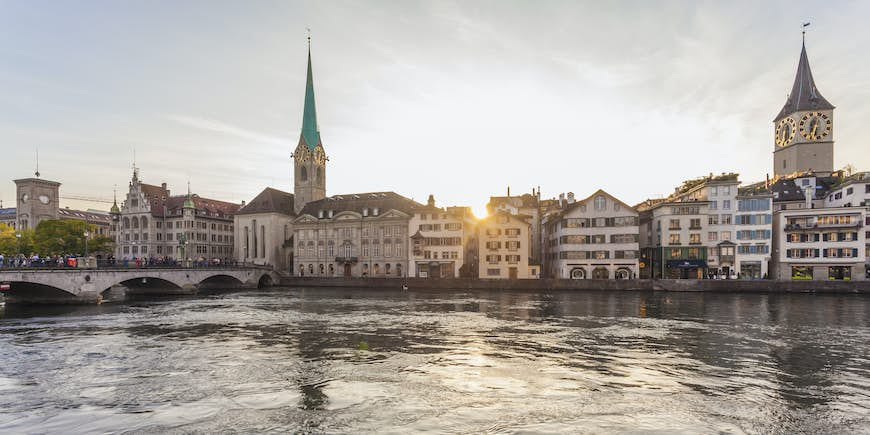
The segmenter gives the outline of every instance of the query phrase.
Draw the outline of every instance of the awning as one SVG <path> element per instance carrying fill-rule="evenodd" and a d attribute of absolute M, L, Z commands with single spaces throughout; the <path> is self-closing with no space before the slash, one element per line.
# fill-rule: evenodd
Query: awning
<path fill-rule="evenodd" d="M 705 260 L 667 260 L 667 267 L 673 269 L 681 269 L 702 268 L 706 268 L 707 264 Z"/>

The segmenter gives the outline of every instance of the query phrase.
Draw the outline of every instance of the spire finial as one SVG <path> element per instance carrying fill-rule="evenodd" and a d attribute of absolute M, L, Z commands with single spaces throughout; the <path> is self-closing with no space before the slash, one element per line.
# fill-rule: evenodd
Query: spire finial
<path fill-rule="evenodd" d="M 308 47 L 310 51 L 311 41 L 311 31 L 310 27 L 306 27 L 307 33 L 307 37 Z"/>
<path fill-rule="evenodd" d="M 39 158 L 38 145 L 36 148 L 36 160 L 35 175 L 38 179 L 40 177 L 39 166 Z"/>
<path fill-rule="evenodd" d="M 812 23 L 808 22 L 806 22 L 802 24 L 802 44 L 805 44 L 805 40 L 806 28 Z"/>

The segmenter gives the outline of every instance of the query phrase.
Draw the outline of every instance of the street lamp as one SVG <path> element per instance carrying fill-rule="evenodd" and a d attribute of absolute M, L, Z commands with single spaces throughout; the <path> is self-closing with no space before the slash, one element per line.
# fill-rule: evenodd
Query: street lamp
<path fill-rule="evenodd" d="M 19 231 L 17 234 L 16 232 L 17 246 L 17 253 L 19 257 L 21 253 L 20 246 L 20 240 L 22 236 L 22 235 Z"/>
<path fill-rule="evenodd" d="M 84 253 L 85 258 L 87 259 L 88 255 L 88 238 L 90 235 L 89 231 L 85 231 L 83 234 L 84 238 L 84 244 L 85 248 Z"/>

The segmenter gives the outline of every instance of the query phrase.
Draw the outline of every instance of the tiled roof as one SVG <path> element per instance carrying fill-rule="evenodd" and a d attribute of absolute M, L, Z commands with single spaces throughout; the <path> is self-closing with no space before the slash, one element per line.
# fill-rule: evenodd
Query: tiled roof
<path fill-rule="evenodd" d="M 411 214 L 419 207 L 423 207 L 423 205 L 417 202 L 393 192 L 370 192 L 366 193 L 359 193 L 336 195 L 319 200 L 307 203 L 299 213 L 301 215 L 307 214 L 313 216 L 318 216 L 320 211 L 338 213 L 345 211 L 351 211 L 363 214 L 363 209 L 369 209 L 371 214 L 371 209 L 378 208 L 380 214 L 392 209 Z"/>
<path fill-rule="evenodd" d="M 294 195 L 290 193 L 285 192 L 272 188 L 266 188 L 246 205 L 238 211 L 238 215 L 274 212 L 294 216 Z"/>
<path fill-rule="evenodd" d="M 66 208 L 59 208 L 59 215 L 61 219 L 68 218 L 66 219 L 83 220 L 93 222 L 105 222 L 107 223 L 111 221 L 111 216 L 106 213 L 101 213 L 89 211 L 74 210 Z"/>

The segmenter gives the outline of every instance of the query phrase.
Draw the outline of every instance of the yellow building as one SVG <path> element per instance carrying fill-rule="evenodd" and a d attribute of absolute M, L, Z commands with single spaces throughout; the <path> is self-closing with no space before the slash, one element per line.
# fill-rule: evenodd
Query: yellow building
<path fill-rule="evenodd" d="M 477 225 L 478 237 L 478 269 L 480 278 L 493 279 L 539 279 L 540 266 L 529 263 L 532 243 L 530 217 L 523 215 L 515 215 L 502 211 L 497 212 L 481 220 Z"/>

